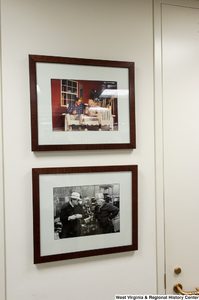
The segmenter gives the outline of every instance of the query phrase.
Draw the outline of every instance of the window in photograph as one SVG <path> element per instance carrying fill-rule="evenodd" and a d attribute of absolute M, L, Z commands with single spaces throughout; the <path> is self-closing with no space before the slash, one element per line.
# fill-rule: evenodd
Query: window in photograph
<path fill-rule="evenodd" d="M 60 79 L 61 87 L 61 106 L 65 106 L 65 107 L 69 106 L 72 102 L 74 102 L 77 96 L 78 82 L 69 80 L 63 79 L 61 81 Z"/>

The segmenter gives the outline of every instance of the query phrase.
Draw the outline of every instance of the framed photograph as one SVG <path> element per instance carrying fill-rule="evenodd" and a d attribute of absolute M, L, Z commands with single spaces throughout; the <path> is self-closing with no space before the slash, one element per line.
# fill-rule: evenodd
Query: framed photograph
<path fill-rule="evenodd" d="M 30 87 L 31 113 L 32 151 L 80 150 L 115 149 L 132 149 L 136 147 L 135 130 L 135 99 L 134 76 L 134 62 L 100 60 L 60 57 L 56 57 L 35 55 L 29 55 Z"/>
<path fill-rule="evenodd" d="M 137 165 L 130 166 L 111 166 L 89 167 L 49 168 L 32 169 L 33 187 L 34 255 L 34 264 L 84 257 L 129 251 L 138 250 L 138 227 L 137 204 Z"/>

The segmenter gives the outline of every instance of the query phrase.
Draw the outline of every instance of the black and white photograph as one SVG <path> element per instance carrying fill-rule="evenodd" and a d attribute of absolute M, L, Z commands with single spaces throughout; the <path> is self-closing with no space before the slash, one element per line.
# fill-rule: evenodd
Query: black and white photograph
<path fill-rule="evenodd" d="M 69 259 L 99 255 L 137 250 L 138 236 L 137 193 L 137 165 L 127 165 L 123 166 L 104 166 L 44 168 L 32 169 L 33 183 L 33 200 L 34 256 L 34 263 L 39 263 Z"/>
<path fill-rule="evenodd" d="M 120 188 L 119 184 L 108 184 L 106 185 L 93 185 L 69 187 L 56 187 L 53 189 L 54 209 L 54 229 L 55 239 L 61 239 L 73 237 L 103 234 L 112 233 L 116 233 L 120 231 L 120 216 L 119 212 L 120 200 Z"/>

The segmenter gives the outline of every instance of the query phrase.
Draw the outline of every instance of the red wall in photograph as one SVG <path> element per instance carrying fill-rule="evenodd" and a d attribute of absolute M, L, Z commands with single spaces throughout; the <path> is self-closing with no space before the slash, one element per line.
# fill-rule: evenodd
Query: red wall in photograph
<path fill-rule="evenodd" d="M 91 90 L 95 90 L 94 89 L 98 91 L 102 91 L 102 82 L 100 81 L 90 81 L 78 80 L 74 80 L 78 82 L 78 95 L 79 93 L 79 83 L 82 83 L 83 87 L 83 103 L 88 103 L 88 101 L 91 97 Z"/>
<path fill-rule="evenodd" d="M 64 128 L 64 116 L 62 116 L 62 113 L 66 113 L 66 107 L 61 107 L 61 80 L 59 79 L 51 79 L 51 87 L 52 105 L 52 117 L 53 129 L 58 128 Z"/>

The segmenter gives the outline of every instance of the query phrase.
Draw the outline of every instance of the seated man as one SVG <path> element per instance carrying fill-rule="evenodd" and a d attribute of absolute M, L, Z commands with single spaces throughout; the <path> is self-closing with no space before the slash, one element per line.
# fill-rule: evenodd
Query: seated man
<path fill-rule="evenodd" d="M 84 109 L 84 105 L 81 100 L 81 99 L 77 97 L 74 103 L 73 101 L 69 106 L 67 110 L 67 113 L 70 114 L 70 119 L 73 120 L 78 120 L 82 121 L 80 119 L 81 114 L 83 114 Z M 68 131 L 72 131 L 72 126 L 69 126 L 69 127 Z M 79 130 L 81 130 L 81 126 L 79 126 Z M 81 122 L 79 123 L 81 124 Z"/>
<path fill-rule="evenodd" d="M 82 124 L 86 124 L 87 122 L 95 120 L 93 121 L 96 121 L 97 119 L 99 128 L 100 132 L 101 130 L 101 117 L 99 111 L 99 107 L 96 105 L 95 105 L 93 100 L 91 99 L 88 100 L 88 105 L 85 109 L 84 114 L 82 118 Z M 87 130 L 87 127 L 84 129 Z"/>

